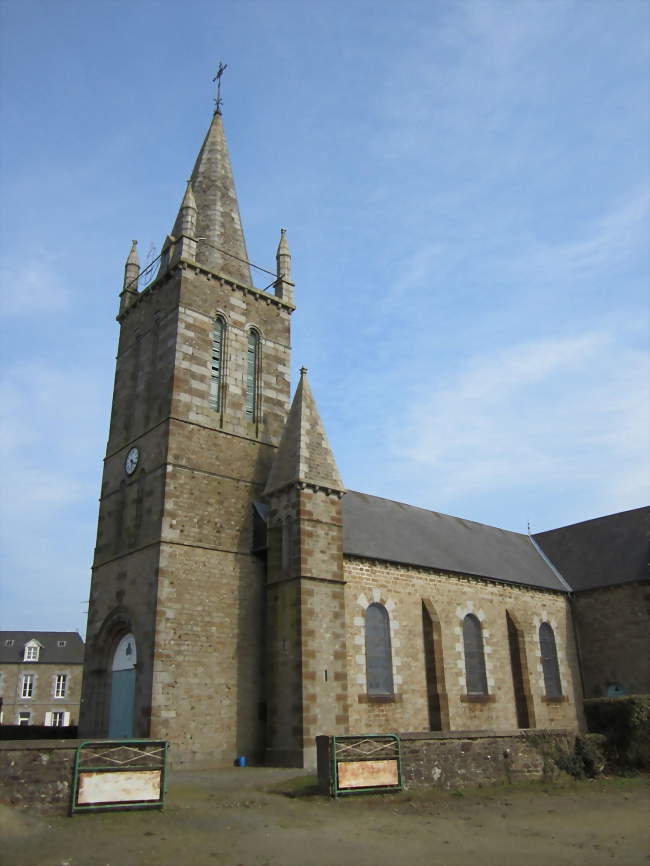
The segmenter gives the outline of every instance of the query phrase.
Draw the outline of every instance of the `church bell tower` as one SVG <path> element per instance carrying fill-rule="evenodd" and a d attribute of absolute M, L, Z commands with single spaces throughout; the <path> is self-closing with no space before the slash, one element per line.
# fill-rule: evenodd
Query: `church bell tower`
<path fill-rule="evenodd" d="M 120 328 L 109 436 L 104 462 L 90 600 L 80 731 L 82 736 L 156 737 L 170 741 L 173 765 L 223 764 L 239 754 L 261 755 L 264 745 L 265 710 L 263 686 L 265 563 L 254 547 L 253 516 L 263 513 L 262 497 L 287 417 L 289 401 L 290 317 L 294 308 L 290 255 L 284 230 L 277 251 L 278 278 L 268 292 L 253 286 L 220 110 L 218 104 L 188 183 L 176 219 L 154 266 L 141 271 L 135 241 L 127 260 L 118 317 Z"/>

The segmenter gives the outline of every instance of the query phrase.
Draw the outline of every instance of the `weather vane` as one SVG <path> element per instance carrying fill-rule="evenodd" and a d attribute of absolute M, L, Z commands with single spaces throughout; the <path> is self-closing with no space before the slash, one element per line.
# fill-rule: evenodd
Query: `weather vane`
<path fill-rule="evenodd" d="M 221 78 L 224 72 L 227 67 L 227 64 L 224 64 L 220 61 L 218 69 L 215 75 L 212 80 L 217 82 L 217 93 L 215 101 L 215 111 L 220 114 L 222 101 L 220 94 L 221 84 Z"/>

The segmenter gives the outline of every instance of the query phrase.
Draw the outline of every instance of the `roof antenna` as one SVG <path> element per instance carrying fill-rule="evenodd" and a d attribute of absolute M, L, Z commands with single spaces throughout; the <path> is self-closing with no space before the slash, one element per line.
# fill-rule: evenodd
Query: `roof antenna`
<path fill-rule="evenodd" d="M 215 100 L 215 113 L 221 115 L 221 109 L 222 101 L 220 93 L 221 83 L 221 78 L 224 72 L 228 65 L 220 61 L 218 69 L 215 75 L 212 80 L 217 82 L 217 94 Z"/>

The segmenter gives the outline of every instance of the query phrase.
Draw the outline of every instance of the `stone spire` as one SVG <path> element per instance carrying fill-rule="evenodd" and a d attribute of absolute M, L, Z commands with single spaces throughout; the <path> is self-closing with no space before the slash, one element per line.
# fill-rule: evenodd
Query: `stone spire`
<path fill-rule="evenodd" d="M 281 235 L 276 254 L 276 267 L 278 278 L 275 284 L 275 295 L 293 304 L 293 292 L 294 284 L 291 278 L 291 256 L 286 238 L 286 230 L 281 228 Z"/>
<path fill-rule="evenodd" d="M 306 376 L 307 371 L 303 366 L 300 378 L 286 424 L 269 476 L 265 491 L 266 495 L 292 484 L 304 483 L 328 490 L 344 491 L 344 487 Z"/>
<path fill-rule="evenodd" d="M 137 249 L 137 240 L 133 240 L 131 249 L 125 264 L 123 287 L 120 297 L 120 307 L 119 312 L 122 313 L 125 309 L 131 305 L 136 298 L 138 293 L 138 280 L 140 272 L 140 264 Z"/>
<path fill-rule="evenodd" d="M 172 231 L 172 236 L 177 240 L 183 233 L 183 228 L 187 218 L 187 195 L 191 193 L 196 211 L 195 229 L 197 241 L 196 262 L 208 269 L 235 281 L 252 286 L 252 280 L 241 222 L 230 161 L 220 113 L 215 112 L 192 173 L 190 183 Z"/>

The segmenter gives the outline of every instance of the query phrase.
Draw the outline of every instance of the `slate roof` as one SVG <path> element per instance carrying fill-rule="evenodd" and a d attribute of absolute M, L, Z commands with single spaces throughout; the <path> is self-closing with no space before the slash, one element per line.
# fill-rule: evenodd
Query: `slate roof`
<path fill-rule="evenodd" d="M 642 507 L 540 533 L 534 535 L 535 540 L 576 592 L 601 587 L 621 584 L 649 578 L 650 546 L 650 507 Z"/>
<path fill-rule="evenodd" d="M 0 631 L 0 663 L 23 663 L 25 645 L 34 638 L 42 645 L 38 662 L 29 662 L 30 665 L 39 664 L 82 664 L 84 659 L 84 644 L 80 635 L 76 632 L 38 631 Z M 65 647 L 58 647 L 58 641 L 65 641 Z M 13 645 L 7 647 L 7 642 L 13 640 Z"/>
<path fill-rule="evenodd" d="M 527 535 L 504 530 L 467 520 L 348 490 L 343 499 L 343 550 L 345 554 L 471 575 L 511 583 L 565 592 L 567 587 L 546 562 Z"/>

